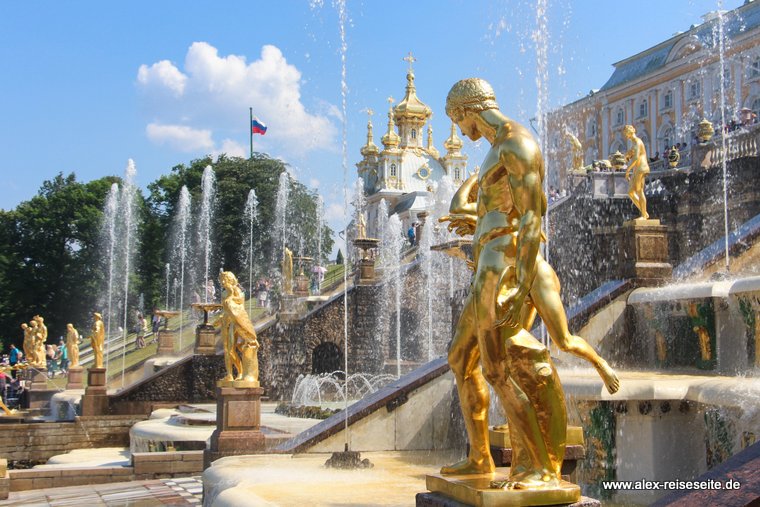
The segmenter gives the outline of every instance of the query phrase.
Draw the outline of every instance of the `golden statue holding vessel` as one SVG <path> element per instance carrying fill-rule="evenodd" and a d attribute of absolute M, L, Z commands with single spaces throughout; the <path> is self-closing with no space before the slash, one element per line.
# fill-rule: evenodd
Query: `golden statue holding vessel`
<path fill-rule="evenodd" d="M 220 384 L 238 387 L 259 387 L 259 373 L 257 353 L 259 346 L 255 329 L 245 309 L 245 298 L 235 275 L 227 270 L 220 273 L 219 280 L 223 291 L 222 300 L 222 314 L 216 324 L 221 327 L 226 373 Z"/>
<path fill-rule="evenodd" d="M 559 282 L 554 271 L 538 252 L 542 238 L 541 221 L 548 203 L 542 189 L 544 166 L 539 146 L 525 127 L 507 117 L 499 110 L 492 87 L 482 79 L 461 80 L 453 86 L 447 98 L 446 113 L 473 142 L 484 136 L 492 146 L 478 172 L 465 181 L 452 200 L 449 215 L 439 219 L 460 235 L 473 234 L 473 259 L 471 265 L 475 273 L 449 352 L 448 360 L 455 378 L 470 445 L 469 454 L 465 460 L 441 469 L 443 475 L 472 476 L 470 488 L 511 491 L 490 494 L 509 494 L 512 501 L 523 505 L 574 502 L 581 496 L 578 486 L 562 481 L 560 472 L 565 450 L 567 419 L 563 390 L 548 349 L 528 333 L 537 312 L 545 322 L 552 338 L 561 349 L 582 357 L 593 363 L 611 394 L 619 388 L 618 378 L 604 360 L 581 338 L 569 333 L 565 312 L 559 296 Z M 513 455 L 509 477 L 497 477 L 489 448 L 488 420 L 489 392 L 486 379 L 496 392 L 507 416 Z M 457 497 L 463 478 L 451 481 L 439 476 L 428 476 L 428 489 Z"/>

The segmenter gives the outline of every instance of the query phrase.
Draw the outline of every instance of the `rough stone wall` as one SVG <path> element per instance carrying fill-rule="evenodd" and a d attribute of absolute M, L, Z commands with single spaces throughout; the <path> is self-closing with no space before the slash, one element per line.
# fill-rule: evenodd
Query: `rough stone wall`
<path fill-rule="evenodd" d="M 621 251 L 618 233 L 624 222 L 638 217 L 637 211 L 629 199 L 593 199 L 588 180 L 574 190 L 571 197 L 550 211 L 550 262 L 561 280 L 563 301 L 568 305 L 608 280 L 621 279 L 621 262 L 629 252 Z M 707 171 L 681 172 L 663 177 L 646 179 L 648 188 L 659 188 L 654 195 L 647 195 L 648 209 L 651 217 L 660 219 L 663 225 L 669 226 L 669 255 L 671 264 L 675 267 L 713 242 L 724 236 L 723 217 L 723 176 L 719 167 Z M 741 158 L 728 163 L 728 206 L 729 230 L 734 229 L 760 212 L 760 179 L 756 177 L 760 164 L 757 158 Z"/>
<path fill-rule="evenodd" d="M 100 416 L 91 418 L 78 418 L 73 422 L 3 424 L 0 428 L 0 457 L 7 459 L 12 468 L 16 462 L 43 463 L 53 455 L 62 454 L 75 449 L 110 447 L 129 447 L 129 431 L 132 425 L 145 418 L 141 416 Z"/>

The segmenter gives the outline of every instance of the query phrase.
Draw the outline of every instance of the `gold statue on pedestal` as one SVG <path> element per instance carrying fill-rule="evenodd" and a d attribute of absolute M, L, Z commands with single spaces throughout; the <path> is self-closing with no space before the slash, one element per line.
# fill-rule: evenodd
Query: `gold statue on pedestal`
<path fill-rule="evenodd" d="M 72 323 L 68 323 L 67 328 L 66 341 L 65 345 L 67 349 L 68 356 L 70 363 L 69 368 L 75 368 L 79 366 L 79 347 L 80 337 L 78 332 Z"/>
<path fill-rule="evenodd" d="M 583 167 L 583 148 L 581 143 L 576 136 L 571 133 L 569 129 L 565 129 L 564 132 L 570 143 L 572 151 L 572 166 L 571 168 L 574 172 Z"/>
<path fill-rule="evenodd" d="M 46 368 L 46 356 L 45 343 L 48 335 L 47 328 L 44 323 L 44 320 L 40 315 L 35 315 L 30 323 L 32 328 L 33 344 L 33 354 L 34 360 L 32 364 L 39 369 Z"/>
<path fill-rule="evenodd" d="M 288 247 L 284 247 L 281 271 L 282 274 L 283 294 L 288 295 L 293 295 L 293 259 L 292 252 Z"/>
<path fill-rule="evenodd" d="M 259 387 L 258 379 L 259 373 L 257 353 L 259 346 L 255 329 L 245 309 L 245 298 L 236 277 L 232 272 L 225 271 L 220 273 L 219 279 L 223 291 L 222 300 L 223 314 L 217 322 L 221 327 L 222 341 L 224 346 L 226 374 L 222 382 L 239 387 Z"/>
<path fill-rule="evenodd" d="M 357 239 L 362 239 L 367 238 L 366 223 L 363 212 L 358 212 L 357 229 Z"/>
<path fill-rule="evenodd" d="M 30 325 L 26 323 L 22 323 L 21 326 L 24 338 L 23 339 L 23 350 L 24 358 L 27 363 L 31 364 L 35 362 L 34 345 L 34 329 Z"/>
<path fill-rule="evenodd" d="M 105 330 L 101 314 L 96 312 L 93 314 L 94 320 L 91 333 L 89 337 L 94 357 L 94 361 L 93 368 L 100 369 L 98 368 L 103 368 L 103 359 L 105 336 Z"/>
<path fill-rule="evenodd" d="M 597 368 L 611 393 L 620 385 L 615 374 L 584 340 L 569 333 L 565 314 L 559 296 L 559 283 L 553 270 L 540 256 L 541 219 L 546 209 L 546 197 L 542 190 L 544 167 L 539 147 L 526 128 L 505 116 L 499 111 L 491 85 L 480 79 L 466 79 L 455 84 L 447 96 L 446 113 L 472 141 L 485 137 L 492 146 L 479 172 L 464 183 L 452 201 L 450 216 L 441 218 L 460 234 L 473 234 L 473 266 L 475 274 L 449 353 L 449 363 L 455 375 L 470 446 L 469 456 L 463 462 L 441 468 L 441 474 L 492 474 L 495 469 L 489 450 L 488 423 L 489 392 L 485 380 L 489 382 L 499 397 L 508 419 L 513 455 L 509 478 L 491 486 L 522 491 L 519 503 L 568 503 L 579 499 L 579 487 L 561 481 L 560 469 L 564 456 L 567 420 L 562 389 L 548 350 L 527 331 L 537 309 L 550 327 L 551 336 L 564 348 L 591 361 Z"/>
<path fill-rule="evenodd" d="M 629 192 L 629 196 L 641 215 L 639 219 L 645 220 L 649 218 L 645 194 L 645 178 L 650 172 L 646 151 L 643 143 L 640 138 L 635 135 L 636 131 L 632 125 L 626 125 L 623 129 L 624 136 L 631 141 L 631 147 L 625 156 L 628 165 L 625 175 L 626 180 L 630 181 Z M 630 173 L 633 169 L 633 177 L 631 180 Z"/>

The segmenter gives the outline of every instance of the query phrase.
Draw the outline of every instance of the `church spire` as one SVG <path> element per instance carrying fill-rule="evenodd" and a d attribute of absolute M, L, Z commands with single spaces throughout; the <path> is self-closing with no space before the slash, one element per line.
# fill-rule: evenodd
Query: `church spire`
<path fill-rule="evenodd" d="M 428 123 L 427 136 L 427 151 L 432 157 L 436 158 L 440 158 L 440 154 L 434 145 L 433 140 L 433 131 L 432 126 Z"/>
<path fill-rule="evenodd" d="M 381 140 L 386 150 L 390 149 L 395 148 L 399 145 L 400 138 L 396 132 L 395 128 L 393 110 L 393 104 L 394 100 L 392 97 L 388 97 L 387 101 L 389 102 L 388 123 L 388 128 L 387 133 L 383 136 Z"/>
<path fill-rule="evenodd" d="M 372 115 L 375 114 L 373 110 L 368 108 L 366 111 L 368 115 L 367 132 L 367 141 L 365 145 L 361 148 L 361 154 L 366 157 L 368 155 L 376 154 L 379 152 L 379 148 L 374 144 L 373 137 L 373 126 L 371 120 Z"/>
<path fill-rule="evenodd" d="M 458 136 L 456 132 L 456 126 L 452 121 L 451 126 L 451 132 L 450 137 L 443 143 L 448 155 L 459 155 L 460 151 L 463 146 L 463 142 Z"/>

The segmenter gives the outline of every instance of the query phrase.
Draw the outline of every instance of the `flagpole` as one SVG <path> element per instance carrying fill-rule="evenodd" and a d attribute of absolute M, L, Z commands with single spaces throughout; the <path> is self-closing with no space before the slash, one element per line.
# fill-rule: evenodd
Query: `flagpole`
<path fill-rule="evenodd" d="M 250 115 L 248 127 L 250 140 L 250 157 L 252 160 L 253 156 L 253 137 L 252 124 L 253 120 L 252 111 L 252 107 L 249 107 L 249 117 Z"/>

